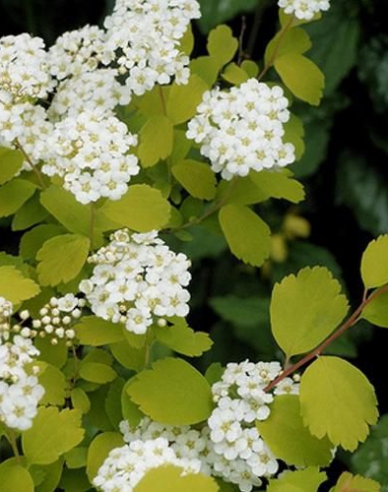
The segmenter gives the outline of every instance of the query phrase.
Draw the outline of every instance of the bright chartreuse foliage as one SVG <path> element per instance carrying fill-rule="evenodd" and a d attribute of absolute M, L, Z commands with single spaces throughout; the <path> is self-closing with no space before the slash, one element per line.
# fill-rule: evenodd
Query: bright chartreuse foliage
<path fill-rule="evenodd" d="M 106 457 L 112 449 L 125 445 L 121 434 L 117 432 L 106 432 L 98 435 L 94 438 L 89 447 L 87 457 L 87 464 L 86 471 L 90 481 L 95 477 L 97 473 L 99 468 L 102 464 Z"/>
<path fill-rule="evenodd" d="M 71 391 L 71 395 L 70 396 L 73 408 L 80 411 L 83 415 L 89 412 L 91 404 L 89 399 L 86 393 L 82 388 L 78 387 L 76 387 Z"/>
<path fill-rule="evenodd" d="M 254 172 L 256 171 L 251 172 L 249 178 L 263 194 L 263 201 L 272 198 L 285 199 L 293 203 L 297 203 L 303 200 L 305 196 L 303 185 L 292 178 L 287 170 L 282 171 L 284 172 L 272 172 L 268 171 Z"/>
<path fill-rule="evenodd" d="M 32 298 L 40 292 L 40 288 L 38 284 L 30 278 L 26 278 L 20 270 L 10 264 L 9 266 L 0 266 L 0 295 L 7 299 L 13 303 L 16 304 L 24 300 Z"/>
<path fill-rule="evenodd" d="M 44 286 L 55 286 L 62 282 L 66 283 L 73 279 L 78 275 L 85 263 L 88 256 L 90 245 L 90 240 L 86 237 L 79 234 L 65 234 L 48 239 L 37 253 L 37 258 L 38 262 L 37 271 L 40 283 Z"/>
<path fill-rule="evenodd" d="M 41 224 L 26 232 L 23 236 L 20 242 L 19 250 L 20 254 L 24 259 L 28 260 L 35 259 L 37 253 L 41 248 L 46 241 L 54 237 L 64 233 L 67 231 L 59 225 L 49 224 Z"/>
<path fill-rule="evenodd" d="M 101 211 L 110 219 L 114 221 L 121 226 L 124 226 L 138 232 L 147 232 L 153 229 L 159 229 L 166 225 L 170 217 L 170 207 L 169 203 L 162 195 L 160 191 L 144 184 L 130 186 L 126 194 L 120 200 L 114 201 L 108 201 L 102 206 Z"/>
<path fill-rule="evenodd" d="M 36 187 L 32 182 L 17 178 L 4 184 L 0 189 L 0 217 L 7 217 L 18 211 L 29 198 L 34 194 Z"/>
<path fill-rule="evenodd" d="M 287 471 L 278 479 L 270 480 L 269 487 L 267 488 L 267 492 L 317 492 L 319 487 L 326 479 L 326 475 L 324 472 L 320 472 L 318 468 L 310 467 L 303 470 L 291 471 Z"/>
<path fill-rule="evenodd" d="M 35 418 L 32 427 L 23 433 L 22 440 L 22 446 L 24 454 L 29 464 L 49 464 L 55 462 L 62 455 L 74 447 L 82 441 L 85 432 L 81 425 L 81 413 L 77 410 L 65 409 L 61 411 L 54 407 L 43 407 L 38 410 L 38 414 Z"/>
<path fill-rule="evenodd" d="M 20 230 L 24 230 L 34 225 L 42 222 L 48 217 L 48 213 L 41 204 L 39 198 L 39 196 L 36 192 L 15 214 L 12 221 L 12 230 L 16 231 Z"/>
<path fill-rule="evenodd" d="M 203 94 L 208 88 L 207 84 L 199 77 L 197 75 L 193 74 L 186 85 L 172 84 L 169 94 L 168 100 L 166 102 L 166 113 L 173 123 L 176 125 L 187 121 L 195 115 L 197 106 L 198 106 L 202 99 Z"/>
<path fill-rule="evenodd" d="M 367 304 L 364 308 L 362 312 L 362 317 L 367 320 L 371 323 L 378 326 L 388 328 L 388 293 L 386 291 L 380 295 Z"/>
<path fill-rule="evenodd" d="M 138 151 L 138 156 L 143 167 L 150 167 L 156 164 L 159 160 L 168 158 L 167 157 L 171 154 L 173 146 L 173 125 L 170 119 L 163 115 L 155 115 L 148 119 L 145 124 L 141 129 L 139 134 L 140 140 Z"/>
<path fill-rule="evenodd" d="M 92 346 L 100 346 L 117 342 L 121 342 L 125 339 L 122 325 L 105 320 L 96 316 L 84 316 L 75 327 L 77 336 L 81 343 Z"/>
<path fill-rule="evenodd" d="M 190 159 L 186 159 L 177 162 L 172 168 L 172 173 L 175 178 L 189 194 L 195 198 L 207 200 L 212 200 L 216 194 L 216 184 L 217 184 L 215 176 L 208 165 L 204 163 Z"/>
<path fill-rule="evenodd" d="M 369 432 L 369 426 L 377 422 L 378 414 L 376 397 L 372 386 L 364 374 L 350 363 L 337 357 L 327 356 L 321 356 L 309 366 L 302 376 L 301 381 L 300 393 L 301 411 L 305 425 L 307 425 L 311 433 L 319 438 L 328 437 L 333 444 L 342 446 L 346 450 L 354 451 L 360 442 L 364 442 Z"/>
<path fill-rule="evenodd" d="M 290 53 L 296 53 L 303 54 L 311 48 L 311 41 L 309 36 L 305 30 L 299 27 L 295 27 L 285 32 L 278 32 L 268 45 L 265 52 L 265 63 L 268 64 L 273 63 L 277 58 Z"/>
<path fill-rule="evenodd" d="M 227 65 L 221 75 L 223 79 L 233 85 L 237 86 L 245 82 L 250 78 L 246 71 L 239 66 L 234 62 Z"/>
<path fill-rule="evenodd" d="M 97 362 L 83 362 L 80 367 L 79 372 L 79 376 L 88 381 L 96 383 L 103 384 L 113 381 L 117 377 L 117 373 L 108 365 L 103 363 Z"/>
<path fill-rule="evenodd" d="M 224 25 L 220 25 L 210 32 L 208 38 L 207 49 L 210 56 L 216 59 L 219 66 L 221 67 L 227 63 L 232 60 L 238 48 L 238 40 L 233 36 L 232 31 L 228 26 Z"/>
<path fill-rule="evenodd" d="M 14 150 L 4 147 L 0 147 L 0 186 L 7 182 L 11 180 L 20 170 L 22 166 L 24 159 L 22 152 L 18 150 Z"/>
<path fill-rule="evenodd" d="M 170 465 L 166 465 L 149 470 L 135 487 L 134 492 L 155 492 L 155 484 L 157 484 L 157 492 L 199 492 L 218 492 L 219 489 L 215 480 L 211 477 L 201 474 L 182 474 L 183 470 L 176 466 Z"/>
<path fill-rule="evenodd" d="M 370 242 L 363 254 L 361 262 L 361 275 L 366 289 L 378 287 L 388 283 L 388 235 L 380 236 L 377 239 Z"/>
<path fill-rule="evenodd" d="M 341 286 L 338 281 L 334 279 L 329 271 L 325 267 L 303 268 L 296 277 L 292 275 L 285 277 L 281 283 L 275 285 L 272 295 L 270 311 L 272 332 L 277 342 L 288 357 L 307 352 L 314 348 L 333 332 L 348 312 L 348 303 L 346 297 L 341 293 Z"/>
<path fill-rule="evenodd" d="M 42 370 L 39 374 L 39 382 L 45 389 L 45 393 L 42 398 L 41 403 L 44 405 L 49 405 L 62 406 L 65 401 L 67 386 L 67 382 L 65 376 L 61 370 L 53 365 L 52 364 L 39 362 L 39 366 Z"/>
<path fill-rule="evenodd" d="M 270 230 L 267 224 L 256 214 L 248 207 L 232 203 L 222 207 L 219 213 L 219 219 L 220 225 L 231 251 L 236 257 L 244 262 L 253 266 L 261 266 L 266 258 L 269 256 L 270 240 Z"/>
<path fill-rule="evenodd" d="M 290 465 L 301 466 L 327 466 L 332 459 L 331 449 L 334 448 L 332 444 L 327 438 L 319 439 L 312 435 L 304 424 L 302 419 L 299 398 L 297 395 L 280 395 L 275 397 L 274 401 L 271 405 L 271 413 L 268 419 L 256 422 L 257 428 L 265 441 L 275 455 Z"/>
<path fill-rule="evenodd" d="M 110 350 L 113 356 L 123 367 L 137 371 L 143 370 L 146 358 L 146 346 L 138 348 L 132 346 L 125 340 L 124 342 L 122 341 L 110 344 Z"/>
<path fill-rule="evenodd" d="M 34 492 L 35 489 L 33 480 L 28 470 L 19 464 L 15 458 L 12 458 L 5 461 L 0 464 L 0 480 L 1 488 L 2 492 L 13 492 L 17 491 L 30 492 Z"/>
<path fill-rule="evenodd" d="M 346 492 L 350 491 L 365 492 L 381 492 L 381 486 L 375 481 L 368 478 L 363 477 L 359 475 L 354 476 L 348 472 L 344 472 L 340 477 L 336 485 L 331 490 L 331 492 Z"/>
<path fill-rule="evenodd" d="M 165 358 L 154 363 L 151 369 L 139 373 L 127 389 L 129 395 L 133 402 L 137 404 L 144 413 L 153 419 L 162 423 L 176 425 L 195 424 L 208 418 L 213 408 L 210 386 L 204 377 L 188 363 L 181 359 Z"/>
<path fill-rule="evenodd" d="M 195 332 L 189 327 L 185 321 L 177 317 L 172 320 L 173 325 L 164 327 L 154 326 L 153 331 L 158 341 L 178 353 L 191 357 L 198 357 L 210 349 L 213 343 L 208 334 L 203 332 Z"/>

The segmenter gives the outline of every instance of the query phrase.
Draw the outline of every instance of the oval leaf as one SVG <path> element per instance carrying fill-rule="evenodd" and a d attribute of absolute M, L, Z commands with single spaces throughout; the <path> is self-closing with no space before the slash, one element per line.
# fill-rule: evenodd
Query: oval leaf
<path fill-rule="evenodd" d="M 378 287 L 388 283 L 388 235 L 378 236 L 378 238 L 370 242 L 363 254 L 361 264 L 361 275 L 366 289 Z"/>
<path fill-rule="evenodd" d="M 143 167 L 150 167 L 156 164 L 161 159 L 166 159 L 171 154 L 173 145 L 173 125 L 170 119 L 163 115 L 157 115 L 150 117 L 140 131 L 140 143 L 138 151 L 138 156 Z"/>
<path fill-rule="evenodd" d="M 117 323 L 113 323 L 102 319 L 96 316 L 84 316 L 78 324 L 74 326 L 74 329 L 77 337 L 81 344 L 93 346 L 100 346 L 123 341 L 125 338 L 122 325 Z"/>
<path fill-rule="evenodd" d="M 32 280 L 25 277 L 20 270 L 11 265 L 9 266 L 0 266 L 0 295 L 14 304 L 17 304 L 24 300 L 29 299 L 37 295 L 40 291 L 39 286 Z"/>
<path fill-rule="evenodd" d="M 11 215 L 21 208 L 26 201 L 33 195 L 36 189 L 36 185 L 28 181 L 20 179 L 13 179 L 13 180 L 0 187 L 0 217 L 6 217 Z"/>
<path fill-rule="evenodd" d="M 172 174 L 181 185 L 195 198 L 210 200 L 214 198 L 216 193 L 216 178 L 210 167 L 206 164 L 195 160 L 182 160 L 172 167 Z"/>

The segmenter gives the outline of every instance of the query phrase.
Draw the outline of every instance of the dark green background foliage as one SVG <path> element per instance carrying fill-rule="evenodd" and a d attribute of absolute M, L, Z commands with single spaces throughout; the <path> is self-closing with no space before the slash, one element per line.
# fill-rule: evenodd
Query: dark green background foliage
<path fill-rule="evenodd" d="M 313 47 L 309 55 L 326 74 L 325 96 L 319 109 L 294 104 L 293 111 L 304 121 L 306 151 L 301 160 L 293 165 L 293 171 L 306 187 L 307 199 L 295 209 L 280 201 L 262 205 L 260 213 L 278 234 L 286 247 L 284 254 L 275 256 L 260 271 L 243 265 L 232 258 L 214 223 L 209 223 L 206 234 L 203 228 L 191 228 L 188 237 L 174 238 L 174 245 L 193 259 L 192 310 L 190 321 L 193 328 L 210 331 L 215 347 L 199 362 L 203 371 L 211 361 L 240 361 L 246 358 L 268 360 L 281 357 L 270 334 L 268 309 L 271 290 L 275 282 L 307 265 L 325 265 L 342 281 L 354 305 L 358 304 L 363 292 L 359 274 L 359 263 L 362 251 L 374 236 L 388 231 L 388 140 L 386 131 L 388 120 L 388 36 L 382 8 L 385 2 L 373 0 L 333 0 L 331 9 L 320 22 L 310 24 L 307 28 L 312 39 Z M 100 23 L 112 6 L 112 0 L 0 0 L 0 35 L 13 34 L 25 31 L 44 37 L 49 45 L 61 32 L 92 23 Z M 243 57 L 261 61 L 266 44 L 276 32 L 277 9 L 275 0 L 201 0 L 203 17 L 195 27 L 196 41 L 195 54 L 199 56 L 205 48 L 205 34 L 218 23 L 227 22 L 233 29 L 235 35 L 243 40 Z M 387 333 L 364 322 L 330 348 L 331 352 L 351 358 L 366 374 L 376 388 L 381 414 L 388 413 L 385 352 Z M 388 492 L 388 451 L 384 443 L 388 438 L 387 415 L 352 458 L 344 454 L 333 464 L 337 474 L 343 466 L 341 460 L 353 471 L 379 480 Z M 298 238 L 298 232 L 287 228 L 284 218 L 286 214 L 305 217 L 312 226 L 309 238 Z M 6 221 L 1 221 L 0 230 L 2 246 L 11 252 L 15 241 Z M 190 236 L 201 240 L 188 241 Z"/>

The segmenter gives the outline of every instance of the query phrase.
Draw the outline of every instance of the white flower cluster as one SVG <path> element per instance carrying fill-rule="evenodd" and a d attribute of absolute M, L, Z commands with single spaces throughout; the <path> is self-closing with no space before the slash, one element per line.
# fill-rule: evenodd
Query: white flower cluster
<path fill-rule="evenodd" d="M 250 170 L 260 171 L 264 169 L 279 168 L 291 164 L 294 160 L 294 146 L 290 143 L 283 143 L 284 129 L 283 124 L 289 120 L 290 114 L 287 108 L 288 102 L 284 95 L 282 88 L 278 86 L 271 87 L 254 79 L 250 79 L 238 87 L 233 87 L 228 91 L 223 91 L 218 88 L 205 92 L 202 102 L 198 107 L 196 116 L 188 124 L 187 137 L 201 145 L 200 152 L 211 161 L 211 167 L 214 172 L 220 172 L 224 179 L 229 180 L 236 176 L 247 176 Z"/>
<path fill-rule="evenodd" d="M 200 429 L 194 429 L 189 426 L 180 426 L 164 425 L 153 421 L 145 416 L 134 429 L 125 421 L 120 424 L 120 429 L 128 445 L 112 451 L 100 469 L 93 483 L 104 491 L 121 490 L 131 491 L 133 486 L 132 478 L 137 482 L 147 470 L 137 468 L 132 464 L 126 468 L 129 459 L 134 459 L 133 452 L 163 441 L 163 449 L 169 449 L 176 459 L 182 460 L 188 466 L 194 468 L 194 472 L 222 478 L 226 482 L 236 484 L 241 492 L 250 492 L 252 488 L 262 485 L 262 479 L 275 475 L 279 467 L 277 459 L 262 439 L 255 424 L 256 420 L 265 420 L 270 415 L 270 405 L 274 398 L 273 393 L 263 391 L 265 387 L 281 373 L 281 365 L 277 362 L 266 363 L 260 362 L 256 364 L 246 361 L 239 364 L 234 363 L 228 364 L 220 381 L 214 384 L 212 388 L 214 402 L 216 406 L 205 425 Z M 298 394 L 299 386 L 290 378 L 285 378 L 274 388 L 274 394 Z M 130 488 L 125 488 L 129 482 Z"/>
<path fill-rule="evenodd" d="M 128 132 L 126 125 L 114 116 L 108 116 L 85 110 L 74 117 L 70 116 L 56 123 L 52 134 L 47 138 L 47 159 L 41 170 L 48 176 L 58 175 L 64 179 L 64 188 L 73 193 L 78 201 L 83 204 L 97 201 L 102 196 L 116 201 L 127 191 L 130 178 L 140 172 L 136 156 L 127 153 L 132 146 L 136 145 L 138 139 Z"/>
<path fill-rule="evenodd" d="M 159 438 L 146 440 L 135 440 L 122 447 L 113 449 L 100 468 L 97 475 L 93 481 L 94 485 L 104 492 L 132 492 L 136 485 L 150 469 L 165 465 L 173 465 L 182 468 L 182 474 L 198 473 L 201 466 L 200 460 L 192 459 L 178 458 L 174 451 L 169 445 L 168 440 L 162 437 L 157 437 Z"/>
<path fill-rule="evenodd" d="M 0 337 L 0 421 L 4 422 L 8 427 L 22 431 L 31 427 L 33 418 L 36 416 L 38 404 L 45 391 L 43 387 L 38 382 L 36 375 L 40 369 L 36 366 L 31 366 L 35 357 L 39 355 L 39 351 L 34 346 L 31 340 L 20 335 L 15 335 L 12 340 L 3 341 L 2 337 Z M 7 308 L 4 307 L 5 304 L 0 297 L 0 305 L 4 306 L 0 310 L 0 318 L 4 314 Z"/>
<path fill-rule="evenodd" d="M 301 20 L 311 20 L 316 14 L 320 12 L 329 10 L 330 6 L 330 0 L 278 0 L 278 6 L 283 9 L 286 14 L 290 14 Z"/>
<path fill-rule="evenodd" d="M 199 5 L 196 0 L 117 0 L 112 15 L 106 18 L 104 24 L 107 30 L 106 45 L 108 52 L 119 52 L 117 61 L 120 73 L 127 74 L 126 85 L 133 94 L 140 95 L 152 89 L 155 84 L 168 84 L 174 76 L 178 84 L 186 84 L 190 73 L 188 68 L 189 58 L 180 51 L 179 44 L 191 20 L 200 17 Z"/>
<path fill-rule="evenodd" d="M 149 326 L 159 318 L 159 322 L 163 324 L 165 317 L 177 316 L 184 317 L 188 314 L 189 308 L 187 303 L 190 297 L 189 293 L 185 288 L 192 277 L 188 271 L 191 263 L 184 254 L 172 252 L 164 242 L 158 237 L 156 231 L 144 234 L 129 234 L 127 229 L 117 231 L 111 235 L 111 242 L 89 258 L 89 262 L 95 264 L 91 278 L 81 281 L 79 288 L 85 294 L 93 312 L 101 318 L 124 324 L 128 331 L 138 334 L 144 334 Z"/>

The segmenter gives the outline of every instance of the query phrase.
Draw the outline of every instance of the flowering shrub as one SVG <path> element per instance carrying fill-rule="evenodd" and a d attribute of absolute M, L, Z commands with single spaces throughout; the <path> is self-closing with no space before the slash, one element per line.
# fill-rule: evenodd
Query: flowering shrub
<path fill-rule="evenodd" d="M 361 318 L 387 328 L 388 235 L 371 242 L 362 257 L 361 274 L 365 289 L 361 305 L 347 318 L 349 306 L 340 284 L 325 267 L 306 268 L 274 285 L 270 308 L 271 332 L 285 361 L 230 362 L 224 367 L 214 361 L 203 376 L 192 360 L 208 351 L 213 343 L 206 331 L 193 331 L 186 322 L 190 307 L 191 258 L 173 247 L 172 237 L 193 241 L 192 227 L 223 237 L 235 258 L 252 267 L 261 267 L 271 251 L 271 231 L 256 205 L 273 198 L 299 203 L 304 197 L 303 187 L 285 167 L 297 161 L 303 153 L 303 126 L 291 109 L 294 98 L 318 106 L 325 82 L 320 69 L 303 54 L 310 48 L 310 38 L 302 26 L 329 8 L 329 1 L 279 0 L 280 30 L 266 47 L 262 68 L 236 53 L 243 48 L 227 26 L 219 26 L 209 34 L 206 56 L 190 59 L 194 42 L 190 21 L 201 16 L 197 0 L 117 0 L 102 29 L 91 25 L 62 35 L 48 50 L 41 39 L 25 34 L 0 38 L 0 214 L 18 234 L 18 255 L 0 252 L 0 435 L 6 458 L 0 465 L 0 481 L 11 491 L 100 490 L 113 492 L 182 491 L 315 491 L 327 478 L 326 471 L 339 447 L 353 452 L 379 418 L 374 389 L 361 371 L 339 356 L 322 355 L 327 347 Z M 378 483 L 370 479 L 344 473 L 332 490 L 379 490 Z M 265 81 L 270 70 L 276 82 Z"/>

